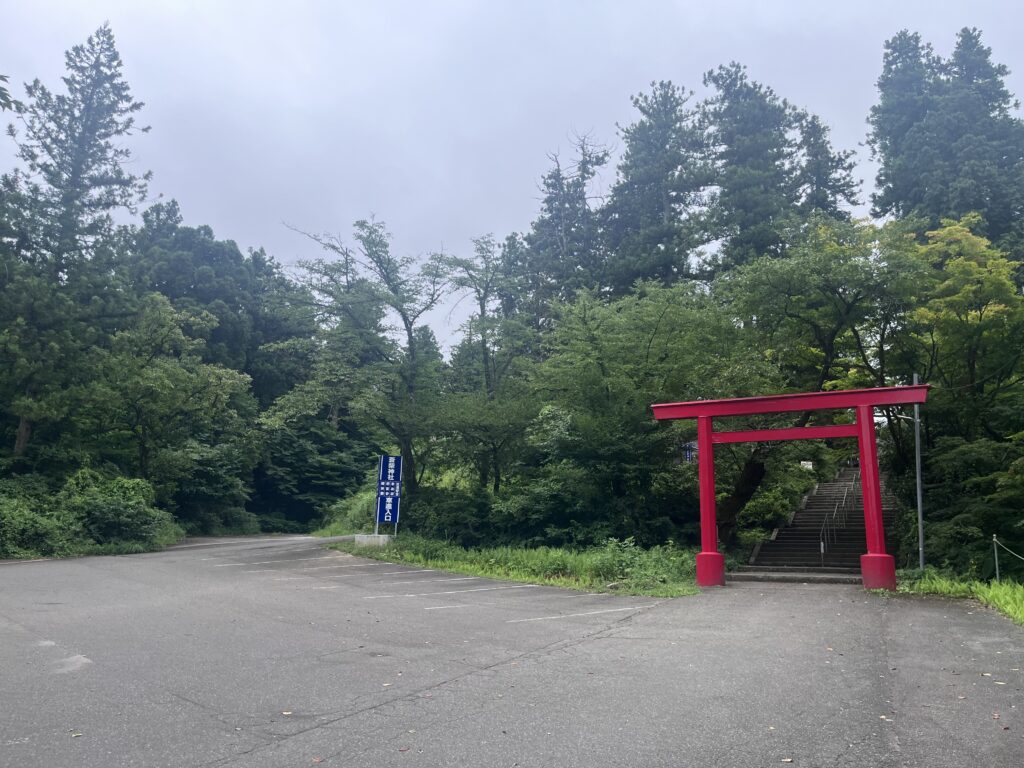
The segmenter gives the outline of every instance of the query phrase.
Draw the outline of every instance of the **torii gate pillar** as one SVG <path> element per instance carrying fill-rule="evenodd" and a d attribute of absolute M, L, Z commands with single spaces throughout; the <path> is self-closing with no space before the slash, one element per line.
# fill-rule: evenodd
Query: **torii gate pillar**
<path fill-rule="evenodd" d="M 701 552 L 696 556 L 696 574 L 698 586 L 725 586 L 725 571 L 724 556 L 717 550 L 717 532 L 712 417 L 700 415 L 697 419 L 698 443 L 698 467 L 700 495 Z"/>
<path fill-rule="evenodd" d="M 696 577 L 699 586 L 721 586 L 725 584 L 724 556 L 718 551 L 715 494 L 714 443 L 855 437 L 858 441 L 864 509 L 867 553 L 861 556 L 862 581 L 865 588 L 896 590 L 895 559 L 886 552 L 873 407 L 880 405 L 901 405 L 925 402 L 929 385 L 910 386 L 838 391 L 660 404 L 652 405 L 656 420 L 696 418 L 697 426 L 700 496 L 701 551 L 696 557 Z M 855 424 L 723 432 L 714 432 L 713 417 L 801 411 L 851 409 L 856 410 Z"/>
<path fill-rule="evenodd" d="M 864 512 L 867 553 L 860 557 L 863 586 L 867 589 L 896 589 L 895 561 L 892 555 L 886 553 L 883 516 L 873 406 L 861 405 L 856 407 L 856 419 Z"/>

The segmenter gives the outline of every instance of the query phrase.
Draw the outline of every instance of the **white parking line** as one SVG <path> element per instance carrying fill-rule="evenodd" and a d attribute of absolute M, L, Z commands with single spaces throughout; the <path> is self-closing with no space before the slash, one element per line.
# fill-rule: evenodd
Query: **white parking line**
<path fill-rule="evenodd" d="M 458 604 L 460 605 L 438 606 L 425 607 L 424 610 L 432 610 L 453 609 L 466 608 L 475 606 L 468 604 Z"/>
<path fill-rule="evenodd" d="M 365 564 L 345 565 L 318 566 L 308 567 L 302 567 L 293 569 L 299 571 L 320 570 L 325 569 L 348 568 L 361 568 L 382 565 L 387 565 L 384 563 L 369 563 Z"/>
<path fill-rule="evenodd" d="M 275 581 L 295 580 L 306 579 L 311 579 L 316 577 L 308 576 L 294 576 L 292 577 L 282 577 L 272 579 Z"/>
<path fill-rule="evenodd" d="M 576 593 L 568 595 L 552 596 L 551 599 L 575 599 L 583 597 L 595 596 L 606 597 L 610 597 L 614 595 L 611 593 Z"/>
<path fill-rule="evenodd" d="M 293 562 L 322 559 L 353 559 L 349 556 L 340 558 L 332 555 L 325 555 L 316 557 L 302 558 L 291 558 L 261 561 L 238 563 L 232 563 L 220 564 L 213 566 L 216 567 L 247 566 L 280 562 Z"/>
<path fill-rule="evenodd" d="M 295 537 L 276 539 L 243 539 L 216 541 L 213 542 L 184 544 L 174 545 L 167 547 L 165 551 L 172 551 L 187 550 L 204 547 L 219 546 L 238 544 L 266 545 L 285 542 L 300 541 L 311 541 L 310 537 L 306 536 L 299 536 Z"/>
<path fill-rule="evenodd" d="M 393 585 L 416 584 L 420 583 L 443 582 L 474 580 L 480 579 L 482 577 L 458 577 L 454 578 L 448 578 L 426 579 L 403 581 L 393 582 L 389 582 L 389 585 Z M 383 574 L 375 574 L 378 575 L 385 575 Z"/>
<path fill-rule="evenodd" d="M 380 576 L 383 575 L 391 575 L 402 574 L 419 573 L 436 572 L 436 569 L 423 569 L 419 570 L 402 570 L 398 571 L 382 572 L 374 575 Z"/>
<path fill-rule="evenodd" d="M 515 586 L 489 587 L 437 592 L 413 594 L 389 594 L 373 596 L 366 596 L 361 599 L 376 599 L 402 597 L 416 597 L 442 595 L 472 592 L 534 588 L 539 585 L 517 585 Z"/>
<path fill-rule="evenodd" d="M 507 620 L 506 623 L 516 623 L 540 621 L 560 619 L 572 617 L 586 616 L 614 612 L 631 611 L 635 611 L 656 606 L 658 603 L 652 604 L 613 609 L 608 609 L 586 612 L 540 617 L 511 620 Z"/>

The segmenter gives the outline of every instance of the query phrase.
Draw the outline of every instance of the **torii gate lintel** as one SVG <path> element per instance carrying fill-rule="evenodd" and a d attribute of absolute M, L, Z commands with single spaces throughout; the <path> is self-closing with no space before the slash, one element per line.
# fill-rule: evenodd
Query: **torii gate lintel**
<path fill-rule="evenodd" d="M 862 581 L 865 587 L 896 590 L 895 559 L 886 552 L 874 417 L 874 407 L 888 405 L 902 405 L 925 402 L 929 385 L 905 386 L 684 402 L 652 405 L 655 420 L 697 419 L 700 502 L 701 551 L 697 556 L 697 583 L 701 586 L 720 586 L 725 584 L 724 556 L 718 551 L 715 496 L 714 445 L 739 442 L 856 437 L 858 442 L 865 521 L 867 553 L 861 556 Z M 856 412 L 854 424 L 715 432 L 712 425 L 715 417 L 818 410 L 852 409 Z"/>

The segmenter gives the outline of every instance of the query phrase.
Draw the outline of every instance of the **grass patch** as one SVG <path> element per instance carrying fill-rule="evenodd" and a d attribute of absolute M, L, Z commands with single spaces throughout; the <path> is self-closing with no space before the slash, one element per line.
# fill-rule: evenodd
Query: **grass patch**
<path fill-rule="evenodd" d="M 965 581 L 934 571 L 927 570 L 901 573 L 898 589 L 900 593 L 919 594 L 929 594 L 957 598 L 974 598 L 1006 615 L 1018 624 L 1024 625 L 1024 585 L 1008 581 L 996 582 Z"/>
<path fill-rule="evenodd" d="M 403 532 L 386 547 L 359 547 L 349 542 L 334 544 L 333 548 L 361 556 L 485 577 L 551 585 L 584 590 L 667 597 L 695 594 L 699 591 L 695 585 L 695 551 L 670 544 L 644 550 L 629 539 L 624 541 L 610 540 L 603 546 L 580 550 L 545 547 L 531 548 L 501 547 L 469 549 Z"/>

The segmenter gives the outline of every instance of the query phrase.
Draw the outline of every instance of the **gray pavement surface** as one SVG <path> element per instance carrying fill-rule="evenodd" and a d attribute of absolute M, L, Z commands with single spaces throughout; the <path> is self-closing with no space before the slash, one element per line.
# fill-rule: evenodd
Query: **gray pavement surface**
<path fill-rule="evenodd" d="M 482 579 L 360 559 L 326 549 L 307 537 L 194 541 L 158 554 L 0 564 L 0 767 L 85 768 L 219 766 L 552 766 L 918 766 L 925 768 L 1024 765 L 1024 629 L 971 601 L 874 596 L 852 585 L 736 584 L 673 600 L 590 594 Z"/>

